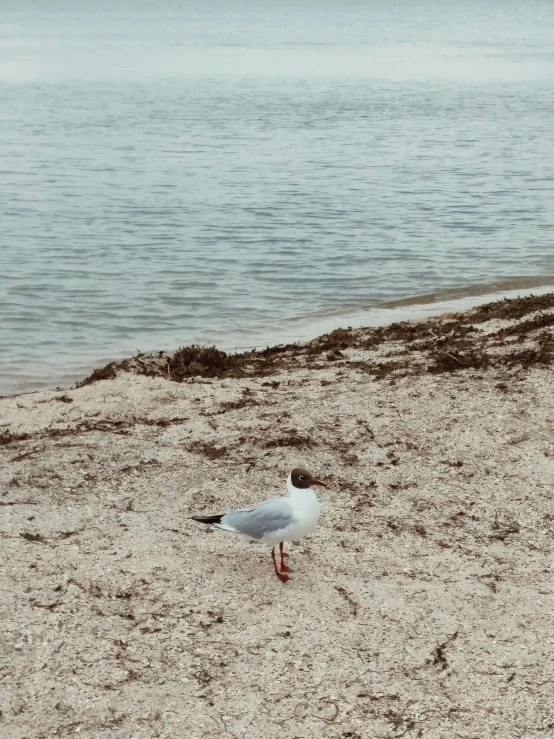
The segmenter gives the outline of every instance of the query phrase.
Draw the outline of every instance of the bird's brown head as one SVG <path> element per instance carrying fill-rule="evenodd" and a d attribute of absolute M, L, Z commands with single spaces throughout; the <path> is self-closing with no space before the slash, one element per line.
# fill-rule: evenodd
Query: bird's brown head
<path fill-rule="evenodd" d="M 306 469 L 298 467 L 293 469 L 291 473 L 291 482 L 294 487 L 300 489 L 307 489 L 315 485 L 324 486 L 326 484 L 317 479 Z"/>

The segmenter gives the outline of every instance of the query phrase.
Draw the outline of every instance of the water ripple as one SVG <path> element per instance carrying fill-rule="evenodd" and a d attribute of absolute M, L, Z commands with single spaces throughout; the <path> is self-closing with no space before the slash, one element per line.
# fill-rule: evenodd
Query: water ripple
<path fill-rule="evenodd" d="M 134 8 L 131 31 L 125 1 L 108 10 L 98 3 L 41 5 L 22 0 L 8 4 L 0 63 L 0 138 L 3 144 L 0 177 L 0 307 L 1 393 L 16 387 L 18 372 L 34 385 L 60 381 L 67 370 L 131 352 L 235 336 L 259 336 L 263 326 L 310 315 L 519 276 L 554 274 L 551 233 L 554 222 L 554 67 L 552 14 L 496 3 L 474 5 L 471 14 L 452 6 L 442 11 L 433 3 L 405 3 L 393 21 L 387 3 L 345 4 L 318 13 L 301 3 L 287 5 L 288 21 L 277 10 L 240 0 L 218 25 L 219 0 L 195 7 L 169 0 L 162 13 L 154 7 Z"/>

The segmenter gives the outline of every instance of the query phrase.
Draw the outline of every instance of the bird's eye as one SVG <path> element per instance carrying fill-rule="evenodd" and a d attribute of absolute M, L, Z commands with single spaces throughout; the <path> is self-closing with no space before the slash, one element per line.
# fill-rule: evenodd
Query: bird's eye
<path fill-rule="evenodd" d="M 305 478 L 306 477 L 302 475 L 300 476 L 299 477 L 300 480 L 304 480 Z"/>

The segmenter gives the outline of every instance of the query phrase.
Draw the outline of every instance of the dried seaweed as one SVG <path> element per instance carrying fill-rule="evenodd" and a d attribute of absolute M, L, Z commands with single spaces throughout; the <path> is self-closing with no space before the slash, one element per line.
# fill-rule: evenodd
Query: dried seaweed
<path fill-rule="evenodd" d="M 275 439 L 271 439 L 264 444 L 264 448 L 283 447 L 287 446 L 291 447 L 312 446 L 313 442 L 310 438 L 302 436 L 293 431 L 290 431 L 287 436 L 281 436 Z"/>
<path fill-rule="evenodd" d="M 524 336 L 538 329 L 554 326 L 554 313 L 541 313 L 530 319 L 501 329 L 494 335 L 504 337 L 513 335 L 520 336 Z"/>
<path fill-rule="evenodd" d="M 332 350 L 337 351 L 341 349 L 345 349 L 356 345 L 357 343 L 355 334 L 351 328 L 344 329 L 340 328 L 321 336 L 309 344 L 309 353 L 314 353 L 318 354 Z"/>
<path fill-rule="evenodd" d="M 258 406 L 259 402 L 255 398 L 246 396 L 235 401 L 225 401 L 221 403 L 216 413 L 221 415 L 230 411 L 237 410 L 249 406 Z"/>
<path fill-rule="evenodd" d="M 464 353 L 455 350 L 452 352 L 437 352 L 433 355 L 433 363 L 427 367 L 429 373 L 436 374 L 456 371 L 462 369 L 483 369 L 489 366 L 490 362 L 490 358 L 485 352 L 479 351 L 472 351 Z"/>
<path fill-rule="evenodd" d="M 101 380 L 114 379 L 117 375 L 117 370 L 121 367 L 115 362 L 111 362 L 102 368 L 95 369 L 90 376 L 81 381 L 76 384 L 77 389 Z"/>
<path fill-rule="evenodd" d="M 178 382 L 191 378 L 263 377 L 301 366 L 309 370 L 325 369 L 331 361 L 337 365 L 357 368 L 380 379 L 391 375 L 397 377 L 426 373 L 439 374 L 471 369 L 483 370 L 491 366 L 512 366 L 519 363 L 524 367 L 551 364 L 554 358 L 552 336 L 547 333 L 537 340 L 539 345 L 510 353 L 494 353 L 487 350 L 513 335 L 521 342 L 540 329 L 554 327 L 554 315 L 543 312 L 554 308 L 554 293 L 545 295 L 493 302 L 464 313 L 454 314 L 446 319 L 436 318 L 418 322 L 396 322 L 387 327 L 357 329 L 341 328 L 319 337 L 305 344 L 291 344 L 269 347 L 263 350 L 229 354 L 214 347 L 186 346 L 169 356 L 161 352 L 149 355 L 140 355 L 97 369 L 76 387 L 81 387 L 97 381 L 115 377 L 119 370 L 150 376 L 160 376 Z M 342 353 L 346 349 L 372 350 L 386 342 L 394 342 L 396 359 L 372 361 L 357 358 L 350 360 Z M 540 315 L 501 330 L 489 336 L 480 334 L 475 325 L 494 319 L 518 320 L 527 314 L 542 311 Z"/>
<path fill-rule="evenodd" d="M 223 446 L 218 447 L 214 442 L 200 441 L 201 440 L 190 443 L 187 447 L 188 451 L 206 456 L 210 459 L 217 459 L 225 456 L 228 452 L 227 448 Z"/>
<path fill-rule="evenodd" d="M 200 347 L 195 345 L 181 348 L 169 359 L 168 367 L 170 378 L 177 382 L 182 382 L 185 378 L 194 376 L 209 377 L 222 377 L 228 371 L 233 369 L 237 363 L 237 358 L 213 347 Z"/>
<path fill-rule="evenodd" d="M 41 543 L 45 541 L 44 536 L 39 533 L 34 534 L 27 532 L 21 532 L 20 535 L 22 538 L 30 542 Z"/>
<path fill-rule="evenodd" d="M 476 322 L 483 322 L 495 319 L 505 319 L 516 320 L 532 312 L 554 308 L 554 293 L 537 296 L 531 295 L 522 298 L 510 299 L 504 299 L 485 304 L 474 309 L 471 313 L 472 319 Z"/>
<path fill-rule="evenodd" d="M 19 441 L 31 439 L 31 435 L 26 433 L 19 434 L 13 433 L 8 429 L 5 429 L 0 435 L 0 445 L 8 445 L 14 442 Z"/>

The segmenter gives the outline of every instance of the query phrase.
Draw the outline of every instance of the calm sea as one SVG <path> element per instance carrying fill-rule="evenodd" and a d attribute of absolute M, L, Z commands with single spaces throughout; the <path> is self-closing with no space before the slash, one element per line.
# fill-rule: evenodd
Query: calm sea
<path fill-rule="evenodd" d="M 501 280 L 554 275 L 554 13 L 551 0 L 432 1 L 268 0 L 148 0 L 2 0 L 0 26 L 0 393 L 64 383 L 101 361 L 143 351 L 214 341 L 227 348 L 272 342 L 289 319 L 340 315 L 402 298 L 490 284 Z"/>

